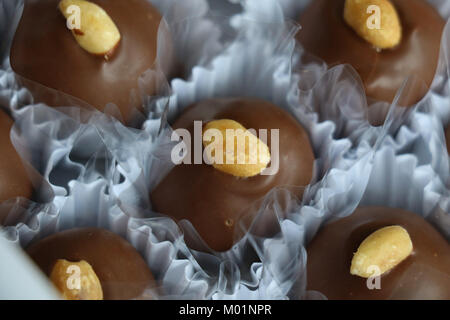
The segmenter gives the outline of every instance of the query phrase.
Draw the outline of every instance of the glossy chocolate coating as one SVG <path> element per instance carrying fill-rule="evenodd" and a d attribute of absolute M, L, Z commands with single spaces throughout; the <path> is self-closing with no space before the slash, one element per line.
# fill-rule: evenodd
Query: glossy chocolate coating
<path fill-rule="evenodd" d="M 244 98 L 238 99 L 216 99 L 206 100 L 188 107 L 173 125 L 173 129 L 184 128 L 190 131 L 193 138 L 193 120 L 202 120 L 204 125 L 208 121 L 220 119 L 230 119 L 238 122 L 248 129 L 267 129 L 268 145 L 271 149 L 270 129 L 279 129 L 279 137 L 280 163 L 278 172 L 271 176 L 258 175 L 250 178 L 238 178 L 222 172 L 207 164 L 182 164 L 175 167 L 154 190 L 151 195 L 151 200 L 155 211 L 171 216 L 177 220 L 188 219 L 203 239 L 215 251 L 227 251 L 233 244 L 236 236 L 234 232 L 237 222 L 242 214 L 250 214 L 249 209 L 252 203 L 262 198 L 272 189 L 278 186 L 306 186 L 312 181 L 314 156 L 307 134 L 300 124 L 284 110 L 266 101 Z M 227 225 L 226 221 L 232 221 L 232 225 Z"/>
<path fill-rule="evenodd" d="M 307 248 L 308 256 L 307 270 L 308 278 L 308 290 L 316 290 L 324 294 L 330 299 L 399 299 L 403 300 L 428 299 L 450 299 L 450 246 L 447 240 L 419 215 L 406 211 L 398 209 L 379 207 L 363 207 L 358 209 L 350 216 L 331 223 L 322 228 Z M 413 243 L 413 253 L 393 269 L 382 275 L 381 280 L 381 290 L 369 290 L 366 285 L 366 279 L 350 274 L 350 267 L 353 255 L 357 250 L 362 241 L 373 232 L 384 227 L 398 224 L 407 230 Z"/>
<path fill-rule="evenodd" d="M 107 230 L 94 228 L 83 228 L 64 231 L 52 235 L 30 246 L 26 251 L 46 275 L 50 276 L 54 265 L 58 259 L 64 259 L 73 262 L 84 260 L 90 264 L 101 283 L 104 300 L 120 300 L 140 298 L 144 291 L 155 286 L 152 274 L 145 262 L 133 246 L 119 236 Z"/>
<path fill-rule="evenodd" d="M 46 103 L 52 106 L 56 106 L 48 93 L 44 93 L 29 80 L 60 91 L 82 100 L 102 111 L 107 103 L 113 103 L 117 105 L 126 123 L 131 121 L 133 107 L 142 110 L 138 84 L 138 77 L 145 71 L 152 68 L 157 54 L 157 37 L 161 16 L 157 10 L 146 0 L 91 0 L 106 11 L 118 28 L 121 34 L 121 41 L 110 59 L 106 61 L 103 57 L 95 56 L 82 49 L 66 26 L 66 21 L 58 7 L 59 0 L 26 0 L 24 11 L 13 41 L 10 58 L 12 67 L 15 72 L 26 79 L 24 83 L 32 92 L 37 101 Z M 133 90 L 136 96 L 133 100 L 131 96 Z"/>
<path fill-rule="evenodd" d="M 416 76 L 423 80 L 428 88 L 433 81 L 438 61 L 441 37 L 445 22 L 434 8 L 424 0 L 392 0 L 398 12 L 402 27 L 402 41 L 397 47 L 377 52 L 372 45 L 357 35 L 355 31 L 345 23 L 343 16 L 343 11 L 345 0 L 314 0 L 298 19 L 303 28 L 297 33 L 297 38 L 307 51 L 322 59 L 330 66 L 347 63 L 353 66 L 361 77 L 365 87 L 367 96 L 382 101 L 391 102 L 407 77 Z M 425 93 L 423 90 L 416 90 L 403 100 L 405 105 L 411 105 L 419 101 Z"/>
<path fill-rule="evenodd" d="M 32 197 L 33 187 L 20 157 L 13 145 L 11 141 L 10 133 L 13 125 L 13 121 L 10 116 L 0 109 L 0 202 L 18 197 L 22 197 L 30 199 Z"/>

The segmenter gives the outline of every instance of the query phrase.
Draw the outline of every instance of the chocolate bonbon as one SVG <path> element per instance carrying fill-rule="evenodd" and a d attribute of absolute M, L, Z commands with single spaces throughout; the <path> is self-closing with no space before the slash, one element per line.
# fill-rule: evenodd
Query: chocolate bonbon
<path fill-rule="evenodd" d="M 378 100 L 391 102 L 406 79 L 412 76 L 417 76 L 429 87 L 433 81 L 439 57 L 440 41 L 445 22 L 431 5 L 424 0 L 395 0 L 391 1 L 398 13 L 402 32 L 400 43 L 392 48 L 378 50 L 370 43 L 361 37 L 344 19 L 344 10 L 345 0 L 314 0 L 298 19 L 303 28 L 297 33 L 297 38 L 306 50 L 325 61 L 330 66 L 347 63 L 353 66 L 357 71 L 362 79 L 368 97 Z M 410 105 L 420 100 L 424 94 L 423 90 L 416 90 L 403 100 L 405 105 Z M 369 18 L 370 14 L 365 15 Z"/>
<path fill-rule="evenodd" d="M 246 171 L 252 173 L 246 177 L 238 176 L 239 169 L 234 175 L 206 163 L 196 164 L 181 164 L 176 166 L 151 193 L 151 200 L 154 211 L 171 216 L 177 220 L 185 219 L 191 222 L 195 229 L 210 248 L 217 251 L 226 251 L 237 241 L 235 231 L 240 218 L 245 214 L 251 214 L 251 204 L 262 198 L 275 187 L 288 186 L 304 187 L 310 183 L 313 175 L 314 156 L 307 133 L 295 119 L 281 108 L 263 100 L 244 98 L 230 98 L 228 99 L 211 99 L 202 101 L 187 108 L 172 125 L 174 129 L 185 128 L 194 136 L 194 121 L 201 121 L 203 126 L 218 120 L 232 120 L 247 129 L 267 130 L 267 144 L 272 154 L 271 166 L 275 163 L 276 150 L 270 136 L 274 129 L 279 129 L 279 160 L 278 171 L 273 175 L 254 174 L 261 169 Z M 220 127 L 220 123 L 215 122 L 214 126 Z M 223 124 L 231 121 L 222 121 Z"/>
<path fill-rule="evenodd" d="M 52 95 L 40 86 L 48 87 L 79 99 L 102 111 L 109 102 L 117 105 L 125 122 L 132 122 L 135 109 L 143 111 L 138 80 L 145 71 L 153 68 L 157 54 L 158 29 L 161 21 L 161 14 L 146 0 L 96 0 L 90 1 L 103 9 L 120 31 L 120 40 L 109 54 L 92 54 L 80 45 L 67 27 L 65 18 L 58 8 L 59 0 L 26 0 L 23 14 L 14 37 L 10 58 L 13 70 L 20 76 L 24 84 L 31 90 L 36 101 L 45 102 L 52 106 L 58 106 Z M 147 94 L 155 94 L 156 78 L 145 84 Z M 90 33 L 79 37 L 96 37 Z M 168 36 L 164 36 L 163 41 L 171 41 Z M 86 22 L 81 18 L 81 24 Z"/>
<path fill-rule="evenodd" d="M 431 225 L 418 215 L 404 210 L 384 207 L 361 207 L 349 216 L 330 223 L 322 228 L 311 242 L 307 248 L 308 256 L 307 271 L 308 275 L 308 289 L 318 291 L 331 299 L 450 299 L 450 246 L 447 240 Z M 370 272 L 373 276 L 377 266 L 381 275 L 379 280 L 362 277 L 358 270 L 354 271 L 354 266 L 359 263 L 359 270 L 372 266 Z M 383 234 L 384 228 L 398 228 L 389 235 Z M 413 252 L 409 252 L 409 246 L 405 232 L 410 239 Z M 382 268 L 392 261 L 397 262 L 386 268 Z M 365 258 L 365 263 L 361 263 L 361 255 Z"/>
<path fill-rule="evenodd" d="M 61 291 L 65 298 L 80 299 L 99 299 L 112 300 L 139 299 L 148 293 L 144 292 L 155 287 L 154 279 L 151 272 L 143 259 L 136 250 L 128 242 L 112 232 L 103 229 L 91 228 L 81 228 L 58 232 L 31 245 L 25 250 L 46 275 L 48 275 Z M 65 277 L 76 275 L 81 275 L 81 285 L 79 289 L 66 287 L 68 281 Z M 99 281 L 101 288 L 97 285 Z"/>

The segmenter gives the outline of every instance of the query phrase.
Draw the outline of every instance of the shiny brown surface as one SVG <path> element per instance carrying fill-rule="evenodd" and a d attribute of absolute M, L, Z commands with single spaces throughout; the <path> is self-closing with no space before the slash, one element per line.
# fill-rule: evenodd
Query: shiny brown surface
<path fill-rule="evenodd" d="M 26 0 L 24 12 L 16 33 L 11 51 L 11 64 L 14 71 L 21 76 L 27 79 L 71 95 L 82 100 L 103 111 L 106 104 L 112 102 L 119 107 L 125 122 L 131 121 L 133 107 L 142 110 L 138 84 L 138 77 L 145 71 L 153 67 L 157 52 L 157 34 L 162 15 L 146 0 L 92 0 L 103 8 L 117 25 L 122 37 L 118 47 L 109 61 L 89 53 L 80 47 L 66 26 L 66 22 L 57 6 L 60 0 Z M 51 99 L 40 91 L 31 82 L 25 81 L 37 100 L 53 105 Z M 132 98 L 132 90 L 137 97 Z"/>
<path fill-rule="evenodd" d="M 379 207 L 364 207 L 358 209 L 350 216 L 331 223 L 322 228 L 309 245 L 307 269 L 308 277 L 308 290 L 316 290 L 321 292 L 331 299 L 450 299 L 450 244 L 431 225 L 418 215 L 403 210 Z M 364 239 L 373 232 L 383 227 L 399 224 L 409 232 L 413 245 L 413 254 L 394 268 L 381 277 L 381 290 L 368 290 L 366 283 L 366 279 L 351 275 L 350 267 L 353 254 Z"/>
<path fill-rule="evenodd" d="M 392 1 L 398 11 L 403 29 L 402 42 L 395 48 L 378 52 L 367 42 L 361 38 L 345 22 L 343 18 L 343 9 L 345 0 L 314 0 L 308 8 L 302 14 L 298 21 L 303 27 L 296 36 L 306 50 L 322 59 L 330 66 L 346 63 L 350 64 L 357 70 L 363 81 L 368 96 L 377 100 L 391 102 L 404 81 L 408 76 L 416 76 L 422 79 L 429 88 L 434 76 L 438 61 L 441 37 L 445 22 L 433 7 L 423 0 L 396 0 Z M 405 105 L 410 105 L 420 100 L 424 94 L 423 90 L 413 91 L 405 101 Z"/>
<path fill-rule="evenodd" d="M 74 262 L 84 260 L 89 263 L 95 272 L 101 283 L 103 294 L 105 300 L 119 300 L 140 298 L 144 290 L 155 286 L 153 277 L 146 263 L 136 250 L 126 241 L 119 236 L 106 230 L 93 228 L 83 228 L 64 231 L 54 234 L 30 246 L 27 251 L 30 256 L 43 271 L 49 276 L 55 263 L 59 258 Z"/>
<path fill-rule="evenodd" d="M 33 188 L 30 180 L 20 157 L 13 145 L 11 141 L 10 134 L 13 125 L 13 121 L 10 116 L 0 109 L 0 202 L 18 197 L 22 197 L 30 199 L 32 196 Z"/>
<path fill-rule="evenodd" d="M 238 220 L 243 213 L 252 214 L 248 210 L 252 203 L 263 197 L 272 189 L 278 186 L 306 186 L 311 182 L 313 171 L 314 156 L 307 133 L 298 122 L 282 109 L 268 102 L 254 99 L 213 99 L 203 101 L 187 108 L 183 114 L 173 124 L 174 129 L 185 128 L 189 130 L 192 136 L 194 120 L 201 120 L 205 122 L 218 119 L 230 119 L 238 122 L 248 129 L 268 129 L 268 146 L 271 148 L 270 129 L 280 129 L 279 135 L 280 147 L 280 165 L 277 174 L 270 176 L 259 175 L 249 178 L 238 178 L 220 171 L 207 164 L 184 164 L 176 166 L 155 189 L 150 196 L 155 211 L 171 216 L 178 220 L 186 219 L 191 222 L 205 242 L 213 249 L 217 251 L 225 251 L 233 245 L 236 235 L 234 231 Z M 230 219 L 234 223 L 228 227 L 226 221 Z"/>

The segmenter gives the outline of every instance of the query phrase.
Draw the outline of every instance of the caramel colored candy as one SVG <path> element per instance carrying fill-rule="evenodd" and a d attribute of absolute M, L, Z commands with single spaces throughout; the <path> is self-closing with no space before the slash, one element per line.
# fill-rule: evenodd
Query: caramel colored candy
<path fill-rule="evenodd" d="M 364 84 L 367 96 L 380 101 L 392 102 L 397 92 L 408 77 L 416 76 L 430 86 L 434 78 L 438 62 L 441 38 L 445 22 L 435 9 L 426 0 L 395 0 L 391 1 L 397 11 L 402 29 L 402 35 L 400 43 L 393 48 L 377 51 L 373 44 L 365 40 L 351 27 L 344 21 L 344 8 L 345 0 L 314 0 L 301 15 L 298 21 L 302 27 L 296 37 L 306 50 L 325 61 L 330 67 L 340 64 L 351 64 L 359 74 Z M 425 94 L 424 90 L 416 90 L 408 97 L 403 100 L 406 107 L 419 101 Z"/>
<path fill-rule="evenodd" d="M 140 299 L 146 290 L 156 286 L 151 272 L 143 259 L 133 246 L 119 236 L 107 230 L 92 228 L 83 228 L 64 231 L 54 234 L 30 246 L 26 251 L 44 273 L 50 276 L 56 263 L 62 259 L 72 262 L 85 261 L 92 267 L 101 284 L 103 295 L 103 299 L 108 300 Z"/>
<path fill-rule="evenodd" d="M 446 300 L 450 299 L 450 244 L 436 229 L 420 216 L 405 210 L 381 207 L 360 207 L 351 215 L 333 222 L 323 227 L 307 247 L 308 259 L 307 266 L 308 290 L 315 290 L 322 293 L 330 299 L 391 299 L 410 300 L 421 299 Z M 360 276 L 351 274 L 350 269 L 354 255 L 359 252 L 358 260 L 366 254 L 366 259 L 371 259 L 375 267 L 379 267 L 381 274 L 378 285 L 375 278 L 367 279 Z M 403 227 L 404 233 L 396 229 L 384 240 L 379 237 L 372 239 L 369 246 L 365 245 L 363 256 L 358 249 L 363 241 L 376 231 L 387 227 L 394 228 Z M 385 250 L 385 261 L 378 255 L 376 244 Z M 371 269 L 371 274 L 375 277 L 377 269 Z M 409 240 L 412 244 L 412 253 L 410 247 Z M 388 266 L 389 271 L 382 266 Z"/>
<path fill-rule="evenodd" d="M 272 129 L 279 129 L 279 169 L 274 175 L 257 175 L 245 178 L 241 178 L 219 170 L 208 164 L 181 164 L 176 166 L 150 194 L 153 210 L 180 220 L 186 219 L 191 223 L 208 246 L 215 251 L 227 251 L 241 237 L 236 232 L 240 219 L 250 216 L 256 213 L 252 204 L 261 199 L 274 188 L 290 186 L 305 187 L 311 182 L 313 174 L 314 156 L 307 132 L 303 128 L 293 117 L 281 108 L 263 100 L 244 98 L 212 99 L 199 102 L 187 108 L 173 124 L 173 129 L 186 128 L 194 138 L 194 121 L 202 121 L 203 126 L 213 120 L 227 119 L 236 121 L 247 129 L 255 129 L 257 134 L 261 128 L 267 130 L 267 141 L 273 161 L 275 155 L 271 139 Z"/>
<path fill-rule="evenodd" d="M 158 30 L 161 20 L 161 14 L 146 0 L 91 0 L 102 8 L 113 21 L 120 33 L 120 41 L 111 56 L 105 59 L 105 55 L 97 56 L 83 49 L 66 26 L 66 20 L 58 8 L 59 0 L 26 0 L 23 15 L 14 38 L 10 57 L 13 70 L 24 79 L 24 84 L 31 90 L 36 101 L 46 103 L 52 106 L 61 106 L 61 100 L 54 100 L 53 95 L 41 89 L 36 83 L 65 93 L 81 100 L 102 111 L 109 102 L 117 105 L 125 122 L 129 123 L 133 121 L 133 109 L 143 111 L 138 80 L 145 71 L 153 69 L 157 53 L 157 44 Z M 148 94 L 155 94 L 155 79 L 147 85 Z"/>

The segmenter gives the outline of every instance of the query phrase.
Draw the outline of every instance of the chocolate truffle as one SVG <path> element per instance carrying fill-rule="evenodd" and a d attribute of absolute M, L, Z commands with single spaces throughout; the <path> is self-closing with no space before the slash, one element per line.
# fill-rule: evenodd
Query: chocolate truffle
<path fill-rule="evenodd" d="M 53 106 L 63 102 L 54 99 L 53 93 L 43 90 L 36 83 L 62 92 L 79 99 L 102 111 L 109 102 L 117 105 L 125 122 L 129 124 L 133 119 L 133 109 L 143 110 L 138 83 L 138 78 L 147 70 L 153 68 L 157 54 L 157 44 L 158 30 L 161 20 L 161 14 L 146 0 L 94 0 L 90 1 L 101 7 L 111 19 L 120 33 L 120 40 L 111 51 L 103 54 L 92 54 L 81 46 L 66 26 L 66 19 L 58 8 L 59 0 L 26 0 L 23 14 L 14 37 L 10 57 L 12 69 L 22 77 L 23 84 L 31 90 L 36 101 Z M 156 80 L 148 84 L 148 94 L 155 94 Z M 81 9 L 81 32 L 86 28 Z"/>
<path fill-rule="evenodd" d="M 203 131 L 209 125 L 220 127 L 221 119 L 231 127 L 240 124 L 243 128 L 256 130 L 257 136 L 262 128 L 267 130 L 267 146 L 271 147 L 271 161 L 268 167 L 274 168 L 276 154 L 275 141 L 271 141 L 271 136 L 274 129 L 279 129 L 279 154 L 278 171 L 272 175 L 261 174 L 261 168 L 256 168 L 255 175 L 246 175 L 239 171 L 230 174 L 229 169 L 207 164 L 203 160 L 201 164 L 194 164 L 192 154 L 192 164 L 184 163 L 176 166 L 150 194 L 153 209 L 157 212 L 168 215 L 178 220 L 186 219 L 191 223 L 208 246 L 215 251 L 225 251 L 231 248 L 237 237 L 235 230 L 239 220 L 246 214 L 246 218 L 253 213 L 250 208 L 255 201 L 259 200 L 275 187 L 288 186 L 305 186 L 310 183 L 313 175 L 314 155 L 306 131 L 290 114 L 269 102 L 248 98 L 231 98 L 229 99 L 210 99 L 189 106 L 172 125 L 174 129 L 187 128 L 194 142 L 194 121 L 202 121 Z M 191 241 L 187 240 L 189 246 Z"/>
<path fill-rule="evenodd" d="M 307 270 L 308 278 L 307 290 L 315 290 L 321 292 L 330 299 L 398 299 L 405 300 L 428 299 L 450 299 L 450 245 L 446 239 L 419 215 L 399 209 L 379 207 L 361 207 L 349 216 L 331 223 L 322 228 L 307 248 L 308 256 Z M 364 255 L 365 259 L 380 267 L 381 273 L 379 288 L 368 289 L 368 279 L 355 274 L 353 268 L 362 266 L 360 258 Z M 392 265 L 383 274 L 383 269 L 380 265 L 389 263 L 400 257 L 404 247 L 405 234 L 409 236 L 412 247 L 412 253 L 403 255 L 403 259 L 397 259 L 398 264 Z M 403 232 L 380 235 L 381 230 L 394 230 L 393 226 Z M 371 239 L 367 237 L 372 234 Z"/>
<path fill-rule="evenodd" d="M 32 197 L 33 187 L 20 157 L 13 145 L 11 141 L 10 134 L 13 124 L 13 120 L 5 112 L 0 109 L 0 188 L 0 203 L 6 200 L 21 197 L 30 199 Z"/>
<path fill-rule="evenodd" d="M 349 64 L 353 66 L 361 77 L 365 87 L 367 96 L 380 101 L 392 102 L 397 92 L 407 77 L 416 76 L 423 80 L 428 88 L 433 81 L 438 62 L 441 37 L 445 22 L 431 5 L 424 0 L 395 0 L 391 1 L 397 11 L 401 26 L 401 36 L 400 43 L 394 47 L 380 50 L 376 50 L 372 44 L 362 38 L 344 19 L 344 10 L 345 0 L 314 0 L 301 15 L 298 20 L 302 27 L 297 36 L 300 42 L 306 50 L 325 61 L 330 67 L 339 64 Z M 422 89 L 410 93 L 403 102 L 406 107 L 419 101 L 425 93 Z M 385 18 L 383 11 L 380 15 Z M 368 18 L 372 14 L 366 14 Z"/>
<path fill-rule="evenodd" d="M 27 248 L 27 252 L 44 273 L 48 275 L 62 292 L 64 297 L 76 299 L 91 299 L 120 300 L 141 298 L 145 290 L 155 286 L 152 274 L 142 257 L 130 244 L 119 236 L 107 230 L 94 228 L 82 228 L 59 232 L 41 240 Z M 65 286 L 67 279 L 74 271 L 67 268 L 71 266 L 78 267 L 82 270 L 77 274 L 81 275 L 81 288 L 78 294 L 75 294 Z M 101 288 L 96 286 L 99 280 Z M 85 275 L 89 281 L 84 282 Z"/>

